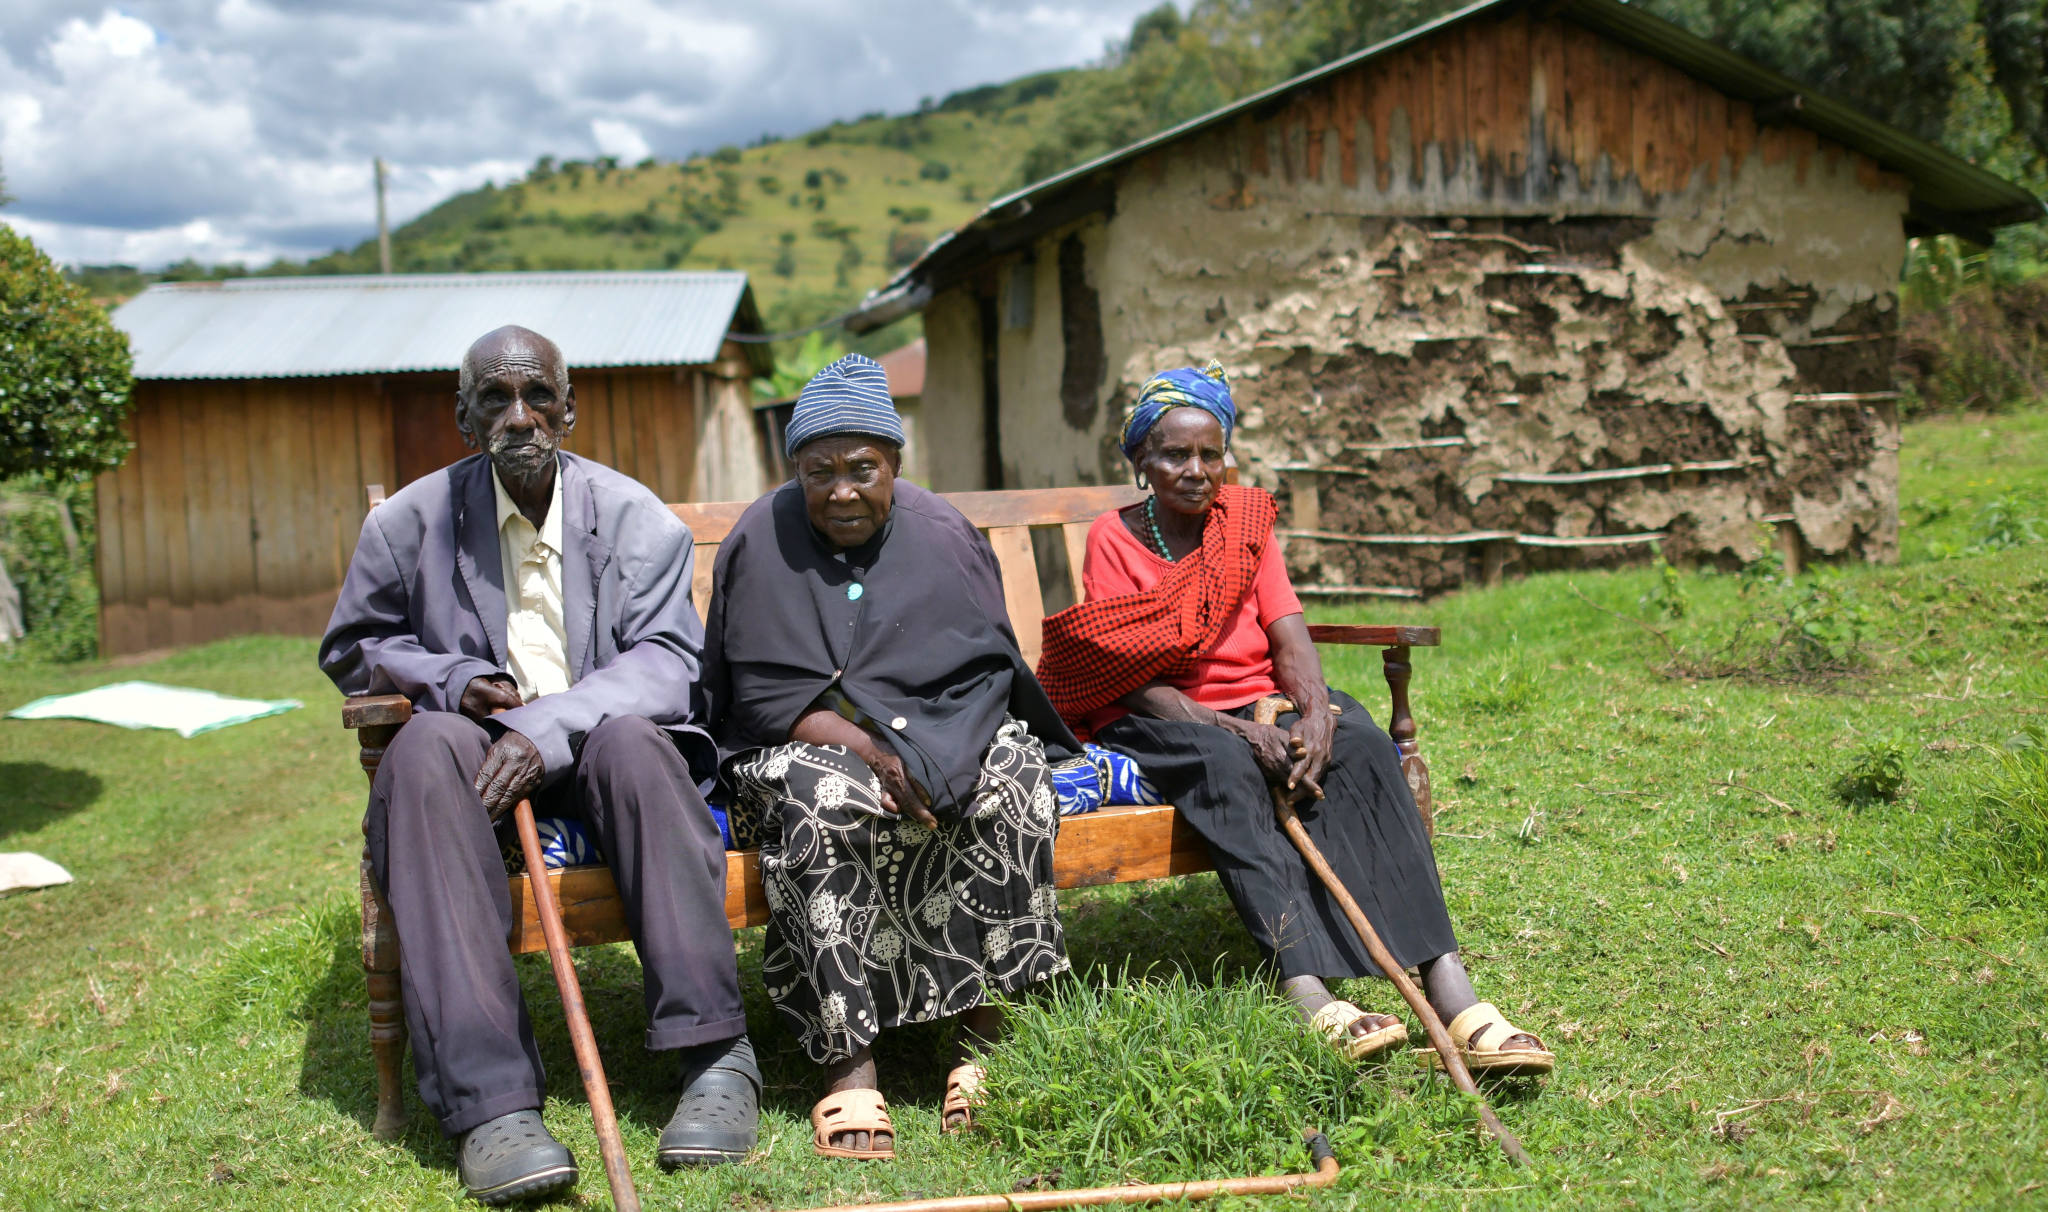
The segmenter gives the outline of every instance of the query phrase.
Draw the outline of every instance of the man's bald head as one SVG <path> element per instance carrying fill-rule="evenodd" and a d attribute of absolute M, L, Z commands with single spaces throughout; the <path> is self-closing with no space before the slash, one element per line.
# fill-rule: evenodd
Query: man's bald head
<path fill-rule="evenodd" d="M 566 394 L 569 388 L 567 368 L 558 346 L 543 335 L 518 325 L 506 325 L 492 331 L 474 341 L 465 354 L 460 367 L 458 393 L 465 401 L 472 396 L 479 381 L 495 367 L 509 363 L 522 365 L 531 373 L 541 373 L 550 380 L 558 394 Z"/>
<path fill-rule="evenodd" d="M 559 347 L 547 338 L 520 326 L 504 326 L 476 340 L 465 354 L 460 371 L 456 416 L 459 431 L 472 448 L 486 451 L 504 484 L 518 496 L 522 484 L 537 492 L 551 485 L 556 453 L 575 423 L 575 397 Z"/>

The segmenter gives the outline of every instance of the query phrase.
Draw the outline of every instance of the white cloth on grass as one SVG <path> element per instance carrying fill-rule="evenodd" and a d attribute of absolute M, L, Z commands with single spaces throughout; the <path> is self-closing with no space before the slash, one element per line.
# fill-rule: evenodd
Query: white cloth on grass
<path fill-rule="evenodd" d="M 304 705 L 296 699 L 262 700 L 231 697 L 209 691 L 136 681 L 106 685 L 81 693 L 40 698 L 7 714 L 12 719 L 84 719 L 132 729 L 155 728 L 174 730 L 184 738 L 298 708 Z"/>
<path fill-rule="evenodd" d="M 74 879 L 65 868 L 42 856 L 28 852 L 0 853 L 0 895 L 18 891 L 70 883 Z"/>

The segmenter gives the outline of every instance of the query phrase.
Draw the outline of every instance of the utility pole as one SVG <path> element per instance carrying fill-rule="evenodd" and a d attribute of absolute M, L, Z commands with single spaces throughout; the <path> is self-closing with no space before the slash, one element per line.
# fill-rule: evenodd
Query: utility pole
<path fill-rule="evenodd" d="M 381 274 L 392 274 L 392 262 L 390 236 L 388 225 L 386 197 L 387 169 L 381 157 L 376 157 L 374 161 L 379 262 Z"/>

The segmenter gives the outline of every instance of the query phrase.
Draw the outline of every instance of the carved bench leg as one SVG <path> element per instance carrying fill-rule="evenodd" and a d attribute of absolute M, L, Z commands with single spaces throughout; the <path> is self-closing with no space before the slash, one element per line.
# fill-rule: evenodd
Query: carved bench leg
<path fill-rule="evenodd" d="M 1402 770 L 1428 834 L 1433 838 L 1434 826 L 1430 776 L 1428 766 L 1419 749 L 1416 726 L 1410 706 L 1408 690 L 1411 676 L 1410 649 L 1404 645 L 1382 649 L 1384 674 L 1390 689 L 1391 707 L 1387 731 L 1400 753 Z"/>
<path fill-rule="evenodd" d="M 371 1132 L 376 1139 L 390 1141 L 402 1136 L 406 1118 L 401 1074 L 406 1042 L 399 968 L 399 943 L 388 909 L 374 879 L 367 855 L 361 865 L 363 956 L 368 996 L 369 1034 L 377 1080 L 376 1114 Z"/>

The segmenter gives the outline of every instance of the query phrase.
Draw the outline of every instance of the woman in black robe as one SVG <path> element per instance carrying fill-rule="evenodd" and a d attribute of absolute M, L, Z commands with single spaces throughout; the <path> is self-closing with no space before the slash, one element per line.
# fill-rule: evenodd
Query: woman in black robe
<path fill-rule="evenodd" d="M 879 366 L 854 354 L 819 373 L 796 403 L 786 438 L 796 477 L 749 507 L 717 553 L 705 682 L 738 844 L 758 843 L 771 916 L 762 969 L 771 997 L 812 1059 L 826 1066 L 827 1094 L 813 1111 L 814 1149 L 825 1157 L 892 1158 L 894 1141 L 870 1046 L 881 1029 L 965 1014 L 943 1114 L 948 1131 L 968 1123 L 981 1074 L 965 1053 L 1001 1028 L 995 1000 L 1067 970 L 1053 881 L 1052 846 L 1058 820 L 1046 756 L 1079 749 L 1022 659 L 1004 609 L 999 569 L 986 540 L 950 504 L 898 476 L 903 436 Z"/>

